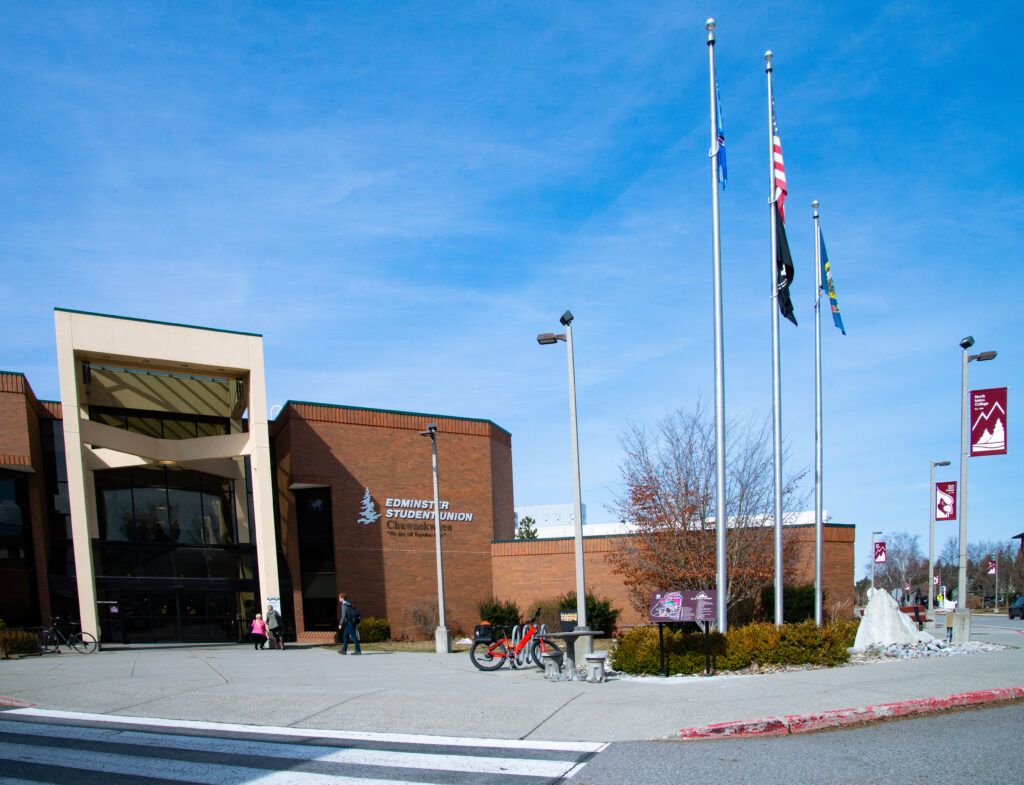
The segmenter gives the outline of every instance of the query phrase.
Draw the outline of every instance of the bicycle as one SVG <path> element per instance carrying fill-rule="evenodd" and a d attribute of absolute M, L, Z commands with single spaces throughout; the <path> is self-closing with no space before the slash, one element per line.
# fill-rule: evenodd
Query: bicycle
<path fill-rule="evenodd" d="M 59 628 L 60 620 L 58 617 L 51 620 L 51 626 L 40 633 L 40 647 L 43 653 L 60 653 L 60 645 L 62 644 L 79 652 L 85 654 L 91 653 L 97 649 L 97 642 L 95 637 L 87 632 L 80 631 L 69 636 L 65 635 Z"/>
<path fill-rule="evenodd" d="M 544 668 L 542 655 L 546 653 L 556 653 L 564 655 L 564 651 L 556 641 L 545 637 L 535 625 L 541 611 L 539 607 L 532 618 L 523 628 L 523 636 L 515 640 L 510 640 L 502 627 L 494 628 L 489 624 L 477 625 L 474 632 L 474 642 L 470 650 L 470 659 L 478 669 L 487 671 L 500 669 L 506 660 L 512 669 L 520 667 L 527 661 L 533 662 L 537 667 Z M 494 631 L 500 632 L 500 637 L 495 640 Z"/>

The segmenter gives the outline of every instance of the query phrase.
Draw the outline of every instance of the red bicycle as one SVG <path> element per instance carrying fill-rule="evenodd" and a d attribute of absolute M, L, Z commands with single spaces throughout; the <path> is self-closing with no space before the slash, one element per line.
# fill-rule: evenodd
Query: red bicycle
<path fill-rule="evenodd" d="M 524 626 L 521 637 L 513 635 L 513 640 L 509 639 L 503 628 L 496 628 L 487 623 L 476 626 L 474 633 L 474 642 L 470 650 L 470 659 L 479 670 L 497 670 L 507 661 L 511 668 L 517 668 L 530 661 L 538 667 L 543 668 L 542 654 L 551 653 L 564 654 L 564 650 L 555 640 L 547 638 L 537 629 L 536 622 L 540 614 L 539 607 L 529 622 Z"/>

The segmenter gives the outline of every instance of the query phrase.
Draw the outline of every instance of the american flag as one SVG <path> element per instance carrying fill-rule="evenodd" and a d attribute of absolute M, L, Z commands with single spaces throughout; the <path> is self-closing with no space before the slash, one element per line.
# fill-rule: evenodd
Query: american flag
<path fill-rule="evenodd" d="M 784 223 L 784 203 L 787 196 L 787 189 L 786 178 L 779 134 L 775 111 L 774 99 L 772 99 L 772 121 L 773 143 L 773 161 L 775 185 L 775 200 Z"/>

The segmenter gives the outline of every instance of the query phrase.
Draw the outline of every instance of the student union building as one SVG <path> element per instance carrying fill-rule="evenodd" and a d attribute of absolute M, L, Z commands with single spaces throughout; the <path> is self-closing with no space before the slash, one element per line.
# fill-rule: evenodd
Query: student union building
<path fill-rule="evenodd" d="M 267 418 L 261 335 L 58 309 L 54 311 L 60 401 L 37 400 L 24 374 L 0 371 L 0 616 L 10 627 L 37 627 L 56 617 L 75 620 L 105 642 L 136 643 L 233 641 L 245 633 L 245 622 L 269 603 L 279 604 L 287 625 L 300 641 L 325 641 L 334 637 L 338 591 L 346 591 L 365 617 L 388 618 L 395 638 L 431 638 L 436 624 L 437 588 L 430 440 L 420 437 L 428 423 L 436 423 L 446 616 L 455 633 L 473 629 L 479 601 L 491 596 L 516 599 L 521 608 L 575 588 L 572 539 L 514 541 L 511 434 L 489 420 L 288 401 L 271 423 Z M 853 597 L 853 526 L 828 525 L 825 540 L 825 587 L 832 599 Z M 622 624 L 642 623 L 605 558 L 613 537 L 586 537 L 584 545 L 587 584 L 623 609 Z M 809 541 L 813 554 L 813 527 L 792 527 L 787 538 Z M 813 576 L 813 562 L 799 570 Z"/>

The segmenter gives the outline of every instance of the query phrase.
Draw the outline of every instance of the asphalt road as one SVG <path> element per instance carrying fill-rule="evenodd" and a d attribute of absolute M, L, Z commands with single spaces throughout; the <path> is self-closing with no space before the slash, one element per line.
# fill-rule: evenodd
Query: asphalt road
<path fill-rule="evenodd" d="M 614 743 L 590 761 L 572 781 L 574 785 L 620 785 L 627 782 L 660 785 L 898 785 L 965 783 L 972 785 L 1006 785 L 1024 782 L 1024 753 L 1020 744 L 1024 723 L 1024 703 L 1001 707 L 949 713 L 923 718 L 889 722 L 854 729 L 758 739 L 724 739 L 694 742 L 642 742 Z"/>

